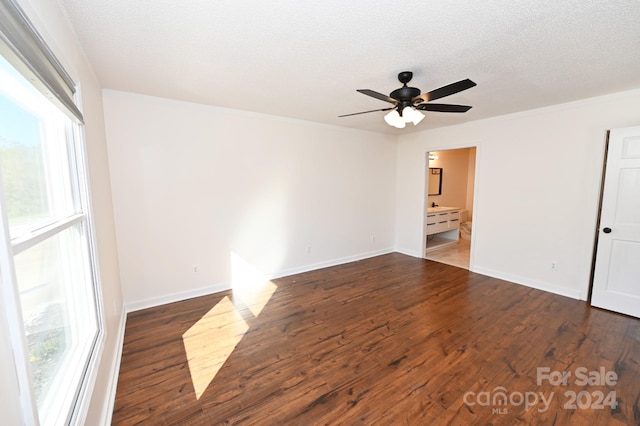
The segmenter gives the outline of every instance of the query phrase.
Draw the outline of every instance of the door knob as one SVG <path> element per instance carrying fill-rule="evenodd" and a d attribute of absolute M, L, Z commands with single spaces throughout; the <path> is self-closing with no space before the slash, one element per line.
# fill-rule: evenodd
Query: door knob
<path fill-rule="evenodd" d="M 612 230 L 610 229 L 612 228 L 606 227 L 604 229 L 603 227 L 603 232 L 609 234 L 607 233 L 611 233 Z"/>

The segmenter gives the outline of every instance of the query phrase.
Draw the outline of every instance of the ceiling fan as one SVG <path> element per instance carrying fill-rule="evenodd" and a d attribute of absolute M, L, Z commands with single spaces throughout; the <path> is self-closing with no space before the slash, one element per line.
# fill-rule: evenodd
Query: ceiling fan
<path fill-rule="evenodd" d="M 399 128 L 404 128 L 407 122 L 412 122 L 415 126 L 424 118 L 424 114 L 418 111 L 433 111 L 442 112 L 463 113 L 469 110 L 472 106 L 451 104 L 431 103 L 428 102 L 438 99 L 463 91 L 476 86 L 476 83 L 469 79 L 465 79 L 439 88 L 420 95 L 420 89 L 407 86 L 407 83 L 413 78 L 413 73 L 409 71 L 405 71 L 398 74 L 398 79 L 404 86 L 391 92 L 389 96 L 380 93 L 369 89 L 358 89 L 357 91 L 361 93 L 390 103 L 394 105 L 393 107 L 379 109 L 343 115 L 338 117 L 344 117 L 366 113 L 393 110 L 385 116 L 385 121 L 390 125 Z"/>

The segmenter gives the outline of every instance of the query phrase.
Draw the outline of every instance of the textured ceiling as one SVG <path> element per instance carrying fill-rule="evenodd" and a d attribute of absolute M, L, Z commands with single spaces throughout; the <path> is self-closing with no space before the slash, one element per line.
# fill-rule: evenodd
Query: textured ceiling
<path fill-rule="evenodd" d="M 381 1 L 219 0 L 58 0 L 64 9 L 103 87 L 107 88 L 395 134 L 448 125 L 640 87 L 640 0 L 527 0 Z M 436 102 L 474 105 L 466 114 L 429 113 L 420 125 L 398 130 L 385 125 L 382 112 L 337 119 L 338 115 L 387 107 L 388 103 L 357 93 L 355 89 L 370 89 L 387 94 L 400 86 L 396 73 L 406 70 L 415 72 L 411 85 L 425 92 L 468 77 L 479 85 Z"/>

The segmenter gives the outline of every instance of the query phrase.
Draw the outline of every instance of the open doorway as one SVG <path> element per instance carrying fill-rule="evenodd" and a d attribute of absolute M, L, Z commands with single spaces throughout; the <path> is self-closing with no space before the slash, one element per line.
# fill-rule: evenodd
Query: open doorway
<path fill-rule="evenodd" d="M 435 151 L 427 152 L 426 157 L 425 195 L 424 256 L 427 259 L 467 269 L 470 269 L 471 246 L 473 235 L 473 226 L 472 222 L 474 203 L 476 156 L 476 147 Z"/>

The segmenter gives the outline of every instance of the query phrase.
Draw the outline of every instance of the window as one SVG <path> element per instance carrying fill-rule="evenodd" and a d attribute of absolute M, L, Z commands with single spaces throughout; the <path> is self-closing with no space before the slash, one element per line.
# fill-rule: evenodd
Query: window
<path fill-rule="evenodd" d="M 84 150 L 76 111 L 70 113 L 45 95 L 41 87 L 26 79 L 13 58 L 10 62 L 0 55 L 0 210 L 3 221 L 4 249 L 0 250 L 0 266 L 3 270 L 1 286 L 7 302 L 6 310 L 12 335 L 17 375 L 19 379 L 25 422 L 44 425 L 72 423 L 77 416 L 79 396 L 83 394 L 90 365 L 95 361 L 101 336 L 101 318 L 98 306 L 98 290 L 93 254 L 84 165 Z"/>

